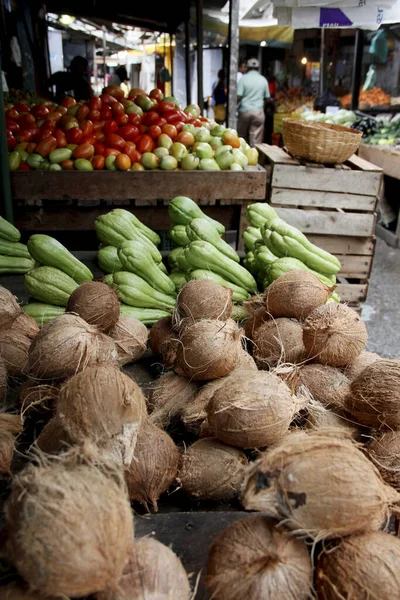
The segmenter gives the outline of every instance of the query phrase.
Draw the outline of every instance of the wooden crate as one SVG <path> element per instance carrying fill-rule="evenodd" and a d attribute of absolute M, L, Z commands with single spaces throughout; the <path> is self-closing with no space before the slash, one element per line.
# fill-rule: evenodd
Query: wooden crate
<path fill-rule="evenodd" d="M 336 165 L 331 167 L 310 163 L 300 162 L 278 147 L 261 144 L 258 148 L 262 161 L 268 173 L 267 200 L 277 211 L 280 217 L 306 234 L 310 241 L 337 256 L 342 266 L 339 274 L 337 291 L 345 302 L 357 306 L 366 299 L 375 246 L 376 209 L 382 183 L 382 169 L 354 155 L 343 165 Z"/>

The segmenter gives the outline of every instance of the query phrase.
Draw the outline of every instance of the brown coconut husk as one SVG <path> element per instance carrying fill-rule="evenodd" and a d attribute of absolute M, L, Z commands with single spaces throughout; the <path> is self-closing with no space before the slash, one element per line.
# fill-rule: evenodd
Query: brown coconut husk
<path fill-rule="evenodd" d="M 271 284 L 264 293 L 266 311 L 274 317 L 286 317 L 299 319 L 303 319 L 307 318 L 309 314 L 317 308 L 325 304 L 331 294 L 336 286 L 328 287 L 323 283 L 312 273 L 308 271 L 293 270 L 282 275 Z"/>
<path fill-rule="evenodd" d="M 80 284 L 78 288 L 72 293 L 68 301 L 67 308 L 67 312 L 72 312 L 77 314 L 88 323 L 97 327 L 101 331 L 106 333 L 114 327 L 120 316 L 120 304 L 116 292 L 107 285 L 101 282 L 95 281 L 91 281 Z"/>
<path fill-rule="evenodd" d="M 0 402 L 4 401 L 7 395 L 8 385 L 8 377 L 6 365 L 4 360 L 0 357 Z"/>
<path fill-rule="evenodd" d="M 304 324 L 303 341 L 309 357 L 323 363 L 338 367 L 346 366 L 354 362 L 366 345 L 368 337 L 366 327 L 360 316 L 351 308 L 345 305 L 336 303 L 329 303 L 316 309 L 309 315 Z"/>
<path fill-rule="evenodd" d="M 382 433 L 371 442 L 366 448 L 366 454 L 374 463 L 380 472 L 384 481 L 396 489 L 400 491 L 400 431 L 388 431 Z"/>
<path fill-rule="evenodd" d="M 221 442 L 215 438 L 208 437 L 197 441 L 187 449 L 183 456 L 182 463 L 177 479 L 185 492 L 190 496 L 198 499 L 219 501 L 232 499 L 238 495 L 244 475 L 245 465 L 247 465 L 247 459 L 244 453 L 237 449 Z"/>
<path fill-rule="evenodd" d="M 18 402 L 22 413 L 29 411 L 39 412 L 43 415 L 47 414 L 49 418 L 51 417 L 59 394 L 59 386 L 51 383 L 47 384 L 37 382 L 29 379 L 20 386 L 18 394 Z"/>
<path fill-rule="evenodd" d="M 289 363 L 296 364 L 304 361 L 306 354 L 303 342 L 303 331 L 302 326 L 297 320 L 286 318 L 278 318 L 267 322 L 259 326 L 256 331 L 253 338 L 254 344 L 253 353 L 257 366 L 262 369 L 267 369 L 282 363 Z"/>
<path fill-rule="evenodd" d="M 152 326 L 149 333 L 149 346 L 154 356 L 159 357 L 164 367 L 169 367 L 173 365 L 176 359 L 177 350 L 179 342 L 177 334 L 173 329 L 171 317 L 164 317 Z"/>
<path fill-rule="evenodd" d="M 358 429 L 348 416 L 347 418 L 344 413 L 334 411 L 334 409 L 330 410 L 313 398 L 307 403 L 307 415 L 305 423 L 305 428 L 311 430 L 336 429 L 339 436 L 341 430 L 343 430 L 343 435 L 356 437 L 358 433 Z"/>
<path fill-rule="evenodd" d="M 204 319 L 215 319 L 221 321 L 225 321 L 231 317 L 233 308 L 232 297 L 232 289 L 224 287 L 211 280 L 203 279 L 189 281 L 181 290 L 178 295 L 175 310 L 173 316 L 173 325 L 177 329 Z"/>
<path fill-rule="evenodd" d="M 14 583 L 4 586 L 0 586 L 0 598 L 3 600 L 57 600 L 53 597 L 46 597 L 39 592 L 35 592 L 29 591 L 27 587 Z"/>
<path fill-rule="evenodd" d="M 152 538 L 147 537 L 134 541 L 122 577 L 119 582 L 119 591 L 96 594 L 96 600 L 190 600 L 191 596 L 190 586 L 186 572 L 180 560 L 171 549 Z"/>
<path fill-rule="evenodd" d="M 150 421 L 159 427 L 165 428 L 177 418 L 179 418 L 186 406 L 191 402 L 198 390 L 198 386 L 195 382 L 191 381 L 172 372 L 167 372 L 155 381 L 150 391 L 149 402 Z"/>
<path fill-rule="evenodd" d="M 224 386 L 217 389 L 207 407 L 208 421 L 218 439 L 228 444 L 242 448 L 263 447 L 276 443 L 288 432 L 289 426 L 296 412 L 301 407 L 298 399 L 290 393 L 288 386 L 278 377 L 271 373 L 261 371 L 256 373 L 241 373 L 241 377 L 234 378 L 226 382 Z"/>
<path fill-rule="evenodd" d="M 271 317 L 266 310 L 265 306 L 262 306 L 255 309 L 245 321 L 244 326 L 244 330 L 246 338 L 253 340 L 254 335 L 257 329 L 262 325 L 271 319 Z"/>
<path fill-rule="evenodd" d="M 15 444 L 15 438 L 22 430 L 23 422 L 21 417 L 22 416 L 8 413 L 0 413 L 0 474 L 7 474 L 11 476 L 11 466 L 14 454 Z"/>
<path fill-rule="evenodd" d="M 296 374 L 293 382 L 296 393 L 300 386 L 305 386 L 308 390 L 314 399 L 324 406 L 334 411 L 345 411 L 345 400 L 350 390 L 350 383 L 347 377 L 337 368 L 326 365 L 314 363 L 303 366 L 296 370 Z"/>
<path fill-rule="evenodd" d="M 167 490 L 177 474 L 180 458 L 180 454 L 172 439 L 166 432 L 152 424 L 148 419 L 142 425 L 139 432 L 134 457 L 129 467 L 125 472 L 125 478 L 131 500 L 138 501 L 149 511 L 149 504 L 156 513 L 158 509 L 158 500 L 161 494 Z"/>
<path fill-rule="evenodd" d="M 332 547 L 328 547 L 318 558 L 316 569 L 315 587 L 318 597 L 324 600 L 337 600 L 343 598 L 354 600 L 365 600 L 369 599 L 390 600 L 400 597 L 400 577 L 399 573 L 400 555 L 400 539 L 382 532 L 369 532 L 351 536 L 335 542 Z"/>
<path fill-rule="evenodd" d="M 392 359 L 383 359 L 373 363 L 367 367 L 351 382 L 350 393 L 347 398 L 345 407 L 358 423 L 371 427 L 381 429 L 400 429 L 400 360 Z"/>
<path fill-rule="evenodd" d="M 75 458 L 69 461 L 60 459 L 42 466 L 29 465 L 14 479 L 11 495 L 5 509 L 8 535 L 7 546 L 10 557 L 18 571 L 33 591 L 37 591 L 47 596 L 76 597 L 84 596 L 105 590 L 117 590 L 133 537 L 133 523 L 130 505 L 122 479 L 117 473 L 107 476 L 98 468 L 77 463 Z"/>
<path fill-rule="evenodd" d="M 243 490 L 242 503 L 246 510 L 257 510 L 265 512 L 267 516 L 278 519 L 297 534 L 306 535 L 316 540 L 331 539 L 366 531 L 377 530 L 387 521 L 394 503 L 400 503 L 400 495 L 383 481 L 376 467 L 363 454 L 352 440 L 343 436 L 342 432 L 324 430 L 310 432 L 296 431 L 289 434 L 278 444 L 272 448 L 249 468 Z"/>
<path fill-rule="evenodd" d="M 4 361 L 9 375 L 16 377 L 20 377 L 26 372 L 30 347 L 32 342 L 40 330 L 33 318 L 23 313 L 16 317 L 8 329 L 4 329 L 0 331 L 0 356 Z"/>
<path fill-rule="evenodd" d="M 147 349 L 148 331 L 146 326 L 137 319 L 125 316 L 120 316 L 114 327 L 109 331 L 109 335 L 114 341 L 116 345 L 118 354 L 118 361 L 120 366 L 137 361 L 143 356 Z"/>
<path fill-rule="evenodd" d="M 258 515 L 252 516 L 235 521 L 220 533 L 210 548 L 207 571 L 207 586 L 213 598 L 220 600 L 292 600 L 306 600 L 311 598 L 312 574 L 312 567 L 307 547 L 302 541 L 288 535 L 278 529 L 274 520 Z"/>
<path fill-rule="evenodd" d="M 85 369 L 89 366 L 117 361 L 118 356 L 114 341 L 78 316 L 67 313 L 54 319 L 42 328 L 32 344 L 29 355 L 28 366 L 29 372 L 33 377 L 45 379 L 63 379 Z"/>
<path fill-rule="evenodd" d="M 0 286 L 0 330 L 6 329 L 10 328 L 15 319 L 20 315 L 24 313 L 23 312 L 18 303 L 17 299 L 9 290 L 2 286 Z"/>
<path fill-rule="evenodd" d="M 35 444 L 42 452 L 50 454 L 57 453 L 62 450 L 66 450 L 73 445 L 73 442 L 56 416 L 53 416 L 42 430 L 36 440 Z"/>
<path fill-rule="evenodd" d="M 232 319 L 224 321 L 204 319 L 184 328 L 181 334 L 174 369 L 177 374 L 201 381 L 213 380 L 227 375 L 235 369 L 238 365 L 242 351 L 242 331 Z"/>
<path fill-rule="evenodd" d="M 363 350 L 353 363 L 349 365 L 344 369 L 344 373 L 349 380 L 351 381 L 357 377 L 366 367 L 381 359 L 381 357 L 376 353 Z"/>
<path fill-rule="evenodd" d="M 144 396 L 135 381 L 112 365 L 105 364 L 90 367 L 72 377 L 62 385 L 57 403 L 57 419 L 71 440 L 78 444 L 91 442 L 100 448 L 115 450 L 117 461 L 129 466 L 132 460 L 137 438 L 138 430 L 143 419 L 146 415 L 146 408 Z"/>

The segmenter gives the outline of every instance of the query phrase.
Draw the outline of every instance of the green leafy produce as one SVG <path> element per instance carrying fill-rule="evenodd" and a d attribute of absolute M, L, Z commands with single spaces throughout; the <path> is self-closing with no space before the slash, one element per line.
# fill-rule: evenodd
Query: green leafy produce
<path fill-rule="evenodd" d="M 133 273 L 125 271 L 121 271 L 116 273 L 107 275 L 103 280 L 106 284 L 111 286 L 116 292 L 121 302 L 127 305 L 139 308 L 148 308 L 159 309 L 165 311 L 171 311 L 175 306 L 175 299 L 171 295 L 163 294 L 152 287 L 149 283 L 139 276 Z"/>
<path fill-rule="evenodd" d="M 59 242 L 54 238 L 50 236 L 41 234 L 35 234 L 30 237 L 27 243 L 28 248 L 31 255 L 39 264 L 59 269 L 80 283 L 93 280 L 93 275 L 89 268 L 75 257 Z"/>
<path fill-rule="evenodd" d="M 210 243 L 222 253 L 235 262 L 239 262 L 239 257 L 235 251 L 223 240 L 221 238 L 216 228 L 210 222 L 203 218 L 195 218 L 186 225 L 186 232 L 187 236 L 191 242 L 198 241 L 205 241 Z"/>
<path fill-rule="evenodd" d="M 30 316 L 35 320 L 39 327 L 41 327 L 53 319 L 59 316 L 65 312 L 65 308 L 58 306 L 48 304 L 39 302 L 31 302 L 22 307 L 23 311 Z"/>
<path fill-rule="evenodd" d="M 167 275 L 161 271 L 148 250 L 147 246 L 143 246 L 142 242 L 134 241 L 129 241 L 122 244 L 118 251 L 118 256 L 125 270 L 134 273 L 149 283 L 154 288 L 163 293 L 176 296 L 175 285 Z"/>
<path fill-rule="evenodd" d="M 67 306 L 68 300 L 73 291 L 78 288 L 78 283 L 71 277 L 59 269 L 49 266 L 41 266 L 31 270 L 25 275 L 24 284 L 26 291 L 34 298 L 40 301 L 48 304 L 52 304 L 60 306 Z"/>
<path fill-rule="evenodd" d="M 174 224 L 180 224 L 185 225 L 195 218 L 204 218 L 214 224 L 221 236 L 225 233 L 225 229 L 222 224 L 207 216 L 194 201 L 187 197 L 183 196 L 176 196 L 170 203 L 168 207 L 168 212 L 171 219 Z"/>

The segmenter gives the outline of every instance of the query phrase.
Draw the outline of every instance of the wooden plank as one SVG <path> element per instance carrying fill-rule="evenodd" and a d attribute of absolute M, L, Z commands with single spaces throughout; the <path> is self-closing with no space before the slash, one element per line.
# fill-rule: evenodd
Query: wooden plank
<path fill-rule="evenodd" d="M 336 254 L 341 264 L 341 269 L 339 275 L 340 276 L 350 279 L 367 279 L 369 278 L 372 265 L 372 256 L 343 255 Z"/>
<path fill-rule="evenodd" d="M 299 165 L 299 161 L 295 159 L 282 149 L 277 146 L 263 143 L 256 145 L 256 147 L 260 154 L 271 162 L 275 164 Z"/>
<path fill-rule="evenodd" d="M 296 227 L 306 234 L 310 233 L 332 235 L 364 237 L 373 235 L 376 217 L 375 213 L 343 213 L 332 211 L 305 210 L 288 208 L 277 208 L 278 215 L 289 224 Z"/>
<path fill-rule="evenodd" d="M 400 246 L 400 238 L 392 231 L 387 229 L 381 225 L 377 224 L 376 229 L 376 235 L 380 238 L 384 240 L 388 245 L 394 248 L 396 248 Z"/>
<path fill-rule="evenodd" d="M 336 255 L 344 255 L 348 254 L 355 255 L 360 255 L 373 256 L 375 249 L 375 245 L 376 241 L 374 237 L 359 238 L 351 236 L 309 235 L 307 234 L 308 239 L 314 244 Z"/>
<path fill-rule="evenodd" d="M 274 206 L 282 205 L 297 206 L 305 206 L 325 208 L 341 208 L 351 210 L 374 212 L 377 202 L 377 198 L 369 195 L 350 194 L 309 190 L 307 191 L 300 191 L 293 189 L 288 189 L 277 187 L 271 189 L 271 198 L 270 203 Z"/>
<path fill-rule="evenodd" d="M 194 171 L 165 171 L 119 172 L 99 171 L 94 173 L 79 171 L 48 172 L 44 171 L 11 173 L 11 181 L 13 197 L 18 200 L 40 200 L 44 199 L 59 200 L 112 200 L 118 202 L 122 200 L 157 200 L 162 199 L 167 202 L 178 195 L 186 195 L 197 201 L 201 200 L 208 204 L 215 204 L 216 199 L 231 199 L 264 200 L 266 195 L 266 171 L 260 166 L 248 168 L 245 172 L 226 171 L 216 172 Z"/>
<path fill-rule="evenodd" d="M 367 172 L 350 170 L 340 171 L 331 168 L 319 169 L 314 169 L 303 166 L 295 166 L 278 164 L 274 166 L 272 177 L 272 187 L 279 187 L 293 189 L 325 191 L 330 192 L 340 192 L 349 194 L 353 194 L 377 196 L 380 188 L 381 180 L 381 173 L 375 172 Z"/>
<path fill-rule="evenodd" d="M 383 173 L 396 179 L 400 179 L 400 151 L 385 149 L 365 144 L 361 144 L 359 151 L 359 156 L 364 159 L 383 169 Z"/>
<path fill-rule="evenodd" d="M 361 302 L 365 301 L 367 295 L 368 287 L 368 282 L 363 283 L 353 284 L 349 283 L 343 284 L 338 284 L 335 291 L 338 293 L 341 298 L 342 302 L 350 303 L 355 302 Z"/>
<path fill-rule="evenodd" d="M 354 154 L 345 164 L 354 169 L 358 169 L 363 171 L 380 172 L 383 170 L 378 166 Z"/>

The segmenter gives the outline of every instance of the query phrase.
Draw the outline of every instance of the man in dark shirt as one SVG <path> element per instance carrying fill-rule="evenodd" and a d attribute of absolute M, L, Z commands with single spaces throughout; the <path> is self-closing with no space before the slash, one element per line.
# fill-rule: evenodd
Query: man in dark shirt
<path fill-rule="evenodd" d="M 53 74 L 49 81 L 49 84 L 56 87 L 55 99 L 59 104 L 66 95 L 74 97 L 76 101 L 87 100 L 93 95 L 93 91 L 86 77 L 88 66 L 88 62 L 83 56 L 76 56 L 71 62 L 69 69 L 69 71 L 60 71 Z"/>

